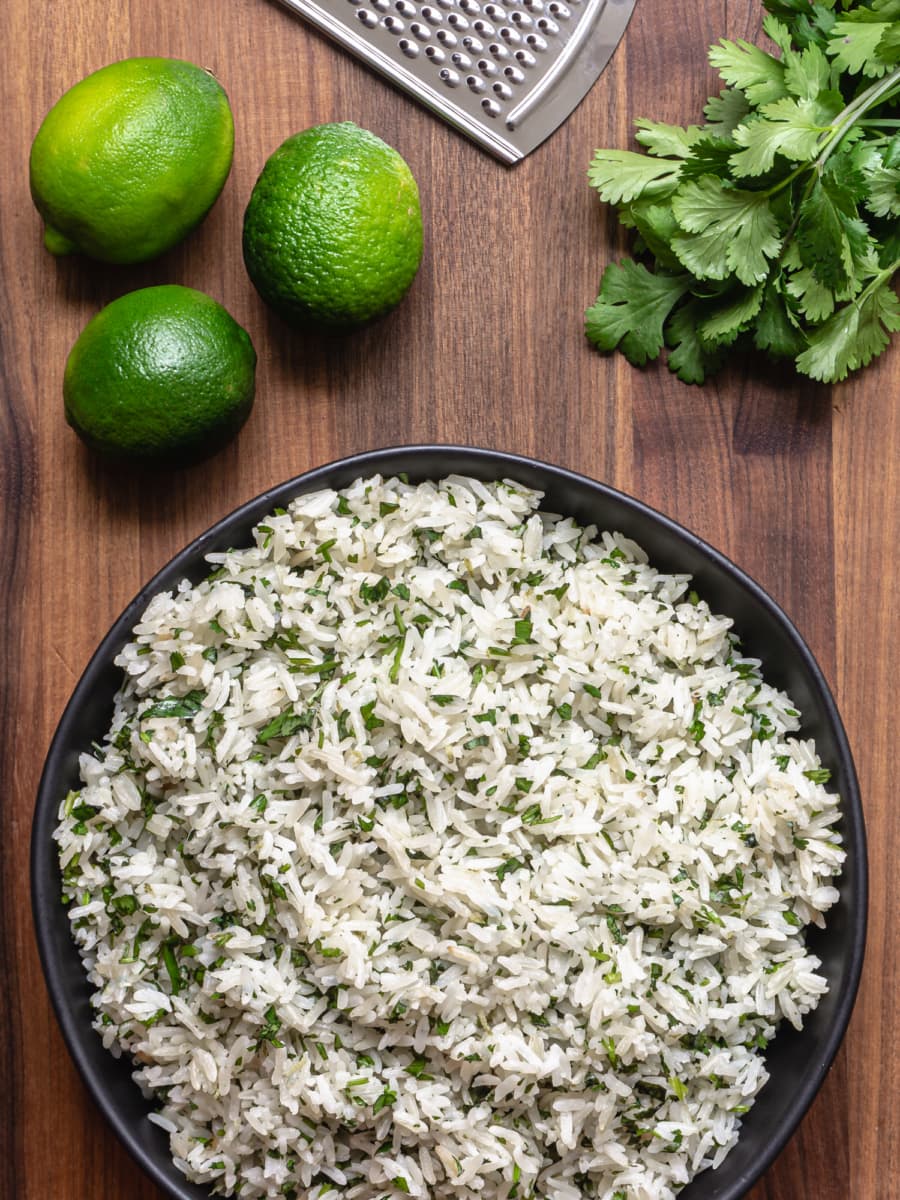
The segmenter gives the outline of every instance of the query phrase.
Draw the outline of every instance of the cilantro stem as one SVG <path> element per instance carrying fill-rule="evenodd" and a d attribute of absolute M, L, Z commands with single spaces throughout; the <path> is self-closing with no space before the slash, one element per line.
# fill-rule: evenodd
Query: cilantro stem
<path fill-rule="evenodd" d="M 900 90 L 900 66 L 883 79 L 876 82 L 858 96 L 837 116 L 832 124 L 832 132 L 826 139 L 823 149 L 813 166 L 820 173 L 828 158 L 838 147 L 843 138 L 863 114 L 880 102 L 890 99 L 894 89 Z"/>
<path fill-rule="evenodd" d="M 784 179 L 780 180 L 771 187 L 762 192 L 763 197 L 770 198 L 791 185 L 795 180 L 810 169 L 810 163 L 802 163 L 791 172 Z"/>
<path fill-rule="evenodd" d="M 872 278 L 865 288 L 848 303 L 859 308 L 867 297 L 884 283 L 888 282 L 897 271 L 900 270 L 900 258 L 898 258 Z"/>

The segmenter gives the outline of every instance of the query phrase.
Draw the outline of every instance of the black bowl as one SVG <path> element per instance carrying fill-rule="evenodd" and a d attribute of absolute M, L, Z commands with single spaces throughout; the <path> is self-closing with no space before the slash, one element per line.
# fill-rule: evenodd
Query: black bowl
<path fill-rule="evenodd" d="M 78 782 L 78 754 L 107 730 L 121 676 L 113 661 L 151 597 L 185 577 L 196 583 L 208 574 L 207 553 L 249 544 L 251 528 L 273 509 L 298 494 L 324 487 L 343 487 L 362 475 L 407 473 L 413 482 L 458 473 L 488 480 L 510 477 L 545 493 L 544 508 L 624 533 L 642 546 L 659 569 L 693 575 L 696 588 L 714 610 L 732 617 L 746 653 L 762 659 L 767 680 L 786 690 L 804 715 L 803 736 L 813 738 L 842 798 L 842 829 L 848 854 L 840 881 L 841 899 L 829 915 L 827 931 L 810 930 L 809 948 L 821 958 L 830 989 L 801 1032 L 782 1028 L 766 1056 L 771 1077 L 744 1122 L 739 1141 L 720 1168 L 700 1174 L 680 1195 L 680 1200 L 738 1200 L 780 1152 L 814 1098 L 839 1047 L 852 1010 L 863 961 L 867 915 L 866 837 L 857 781 L 845 731 L 821 671 L 799 633 L 773 600 L 729 560 L 674 522 L 616 490 L 560 468 L 504 453 L 454 446 L 414 446 L 368 452 L 316 469 L 260 495 L 223 519 L 174 557 L 129 604 L 98 648 L 73 693 L 52 742 L 41 779 L 32 831 L 32 902 L 41 960 L 50 994 L 67 1046 L 94 1100 L 132 1155 L 163 1190 L 179 1200 L 210 1200 L 207 1189 L 188 1183 L 170 1161 L 165 1135 L 145 1118 L 152 1108 L 133 1081 L 129 1062 L 112 1059 L 91 1027 L 90 992 L 61 901 L 61 880 L 53 836 L 60 799 Z"/>

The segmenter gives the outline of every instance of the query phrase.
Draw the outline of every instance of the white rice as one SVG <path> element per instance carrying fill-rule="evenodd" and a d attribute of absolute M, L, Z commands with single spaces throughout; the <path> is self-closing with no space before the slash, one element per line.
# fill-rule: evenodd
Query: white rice
<path fill-rule="evenodd" d="M 95 993 L 96 1026 L 109 1050 L 134 1055 L 137 1081 L 160 1099 L 155 1121 L 169 1136 L 176 1165 L 191 1179 L 243 1197 L 387 1197 L 669 1200 L 702 1168 L 721 1163 L 766 1075 L 762 1052 L 783 1019 L 798 1027 L 827 987 L 802 935 L 839 897 L 831 882 L 843 862 L 837 803 L 812 744 L 796 739 L 800 715 L 740 652 L 728 622 L 692 593 L 688 577 L 658 574 L 633 542 L 537 511 L 540 495 L 511 482 L 488 485 L 457 477 L 418 486 L 378 477 L 301 497 L 257 527 L 254 547 L 211 556 L 216 569 L 204 583 L 154 597 L 117 661 L 126 675 L 106 742 L 81 758 L 82 789 L 62 802 L 57 834 L 72 927 Z"/>

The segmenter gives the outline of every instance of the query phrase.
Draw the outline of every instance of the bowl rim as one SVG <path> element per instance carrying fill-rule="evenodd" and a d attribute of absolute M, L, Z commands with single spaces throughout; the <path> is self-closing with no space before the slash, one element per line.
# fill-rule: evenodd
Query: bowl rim
<path fill-rule="evenodd" d="M 855 827 L 855 888 L 850 919 L 853 934 L 843 976 L 844 985 L 835 1007 L 820 1056 L 812 1063 L 776 1132 L 750 1166 L 726 1190 L 715 1193 L 715 1200 L 737 1200 L 763 1175 L 789 1141 L 818 1092 L 843 1040 L 856 1001 L 865 953 L 868 916 L 867 837 L 858 781 L 847 735 L 825 675 L 793 621 L 765 589 L 723 553 L 672 518 L 623 491 L 581 473 L 530 456 L 456 443 L 413 443 L 375 448 L 335 459 L 268 488 L 222 516 L 170 558 L 136 593 L 93 651 L 64 708 L 46 754 L 32 819 L 30 858 L 32 919 L 45 983 L 66 1047 L 91 1097 L 126 1150 L 158 1187 L 175 1200 L 204 1200 L 212 1194 L 207 1186 L 169 1177 L 133 1132 L 133 1122 L 115 1108 L 102 1075 L 89 1060 L 89 1046 L 96 1048 L 93 1026 L 80 1022 L 68 1002 L 61 964 L 55 959 L 51 926 L 66 915 L 59 903 L 60 887 L 57 855 L 52 855 L 56 870 L 46 870 L 47 839 L 56 827 L 60 796 L 55 779 L 65 771 L 66 744 L 77 715 L 153 595 L 189 575 L 189 567 L 202 565 L 207 554 L 234 544 L 222 537 L 230 528 L 250 529 L 276 506 L 321 486 L 341 487 L 366 474 L 384 473 L 387 462 L 409 457 L 412 470 L 416 459 L 443 456 L 447 468 L 421 475 L 422 479 L 469 473 L 462 460 L 496 468 L 496 478 L 517 478 L 517 472 L 538 473 L 561 485 L 574 484 L 658 526 L 665 535 L 686 544 L 745 591 L 782 628 L 812 680 L 833 735 L 844 782 L 840 794 L 844 823 Z M 335 474 L 346 482 L 334 483 Z"/>

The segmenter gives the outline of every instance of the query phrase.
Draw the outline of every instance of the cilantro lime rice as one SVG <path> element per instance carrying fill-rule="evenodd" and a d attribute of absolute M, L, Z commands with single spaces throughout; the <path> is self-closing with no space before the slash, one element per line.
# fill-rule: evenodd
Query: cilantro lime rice
<path fill-rule="evenodd" d="M 767 1075 L 762 1052 L 783 1019 L 798 1027 L 827 987 L 803 935 L 839 897 L 831 882 L 843 863 L 837 804 L 812 743 L 798 740 L 799 714 L 741 653 L 728 622 L 690 591 L 689 577 L 659 574 L 632 541 L 538 511 L 540 495 L 510 481 L 489 485 L 459 477 L 419 485 L 377 477 L 300 497 L 256 527 L 253 547 L 212 555 L 209 578 L 154 597 L 117 660 L 125 679 L 104 744 L 81 756 L 82 787 L 63 801 L 57 835 L 70 919 L 95 994 L 96 1026 L 109 1050 L 134 1056 L 137 1081 L 154 1094 L 175 1163 L 190 1179 L 242 1197 L 368 1200 L 405 1195 L 460 1200 L 669 1200 L 699 1169 L 722 1162 Z"/>

